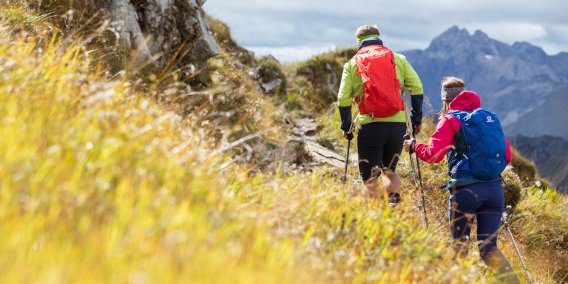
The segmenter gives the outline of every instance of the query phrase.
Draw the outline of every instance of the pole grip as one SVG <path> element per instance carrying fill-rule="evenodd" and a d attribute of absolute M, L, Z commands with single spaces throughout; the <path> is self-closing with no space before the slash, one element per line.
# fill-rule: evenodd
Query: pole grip
<path fill-rule="evenodd" d="M 511 215 L 512 211 L 512 207 L 511 205 L 507 205 L 505 208 L 505 212 L 509 215 Z"/>

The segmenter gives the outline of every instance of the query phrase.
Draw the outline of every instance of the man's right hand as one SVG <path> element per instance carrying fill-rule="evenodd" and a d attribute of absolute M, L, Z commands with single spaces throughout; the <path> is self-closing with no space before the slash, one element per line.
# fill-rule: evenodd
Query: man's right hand
<path fill-rule="evenodd" d="M 348 139 L 346 140 L 351 140 L 355 137 L 354 136 L 352 132 L 345 132 L 344 130 L 343 134 L 343 138 Z"/>

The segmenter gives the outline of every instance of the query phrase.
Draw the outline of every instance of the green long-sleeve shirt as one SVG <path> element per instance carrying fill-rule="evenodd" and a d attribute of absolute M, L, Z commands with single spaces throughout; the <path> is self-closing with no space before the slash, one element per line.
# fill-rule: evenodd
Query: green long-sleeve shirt
<path fill-rule="evenodd" d="M 350 59 L 344 66 L 341 82 L 338 94 L 338 99 L 339 107 L 352 106 L 354 96 L 359 96 L 363 94 L 363 84 L 361 76 L 357 74 L 358 68 L 354 59 Z M 419 77 L 414 69 L 408 62 L 405 56 L 400 54 L 394 53 L 397 77 L 401 84 L 407 88 L 412 95 L 423 95 L 423 87 Z M 400 111 L 392 116 L 384 118 L 374 118 L 374 120 L 368 115 L 361 115 L 358 122 L 362 125 L 372 122 L 406 122 L 406 116 L 404 111 Z"/>

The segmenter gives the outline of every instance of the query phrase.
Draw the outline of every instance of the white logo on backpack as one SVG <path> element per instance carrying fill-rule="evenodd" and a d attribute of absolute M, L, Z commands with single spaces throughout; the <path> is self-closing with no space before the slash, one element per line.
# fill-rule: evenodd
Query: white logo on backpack
<path fill-rule="evenodd" d="M 487 121 L 485 122 L 489 123 L 493 123 L 496 121 L 490 116 L 488 116 L 487 119 Z"/>

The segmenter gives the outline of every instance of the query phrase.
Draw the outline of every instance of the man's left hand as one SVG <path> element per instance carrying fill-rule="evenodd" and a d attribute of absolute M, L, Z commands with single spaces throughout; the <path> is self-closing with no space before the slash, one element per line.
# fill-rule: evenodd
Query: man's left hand
<path fill-rule="evenodd" d="M 414 135 L 417 135 L 421 133 L 421 125 L 417 125 L 413 124 L 412 127 L 413 127 L 413 131 Z"/>

